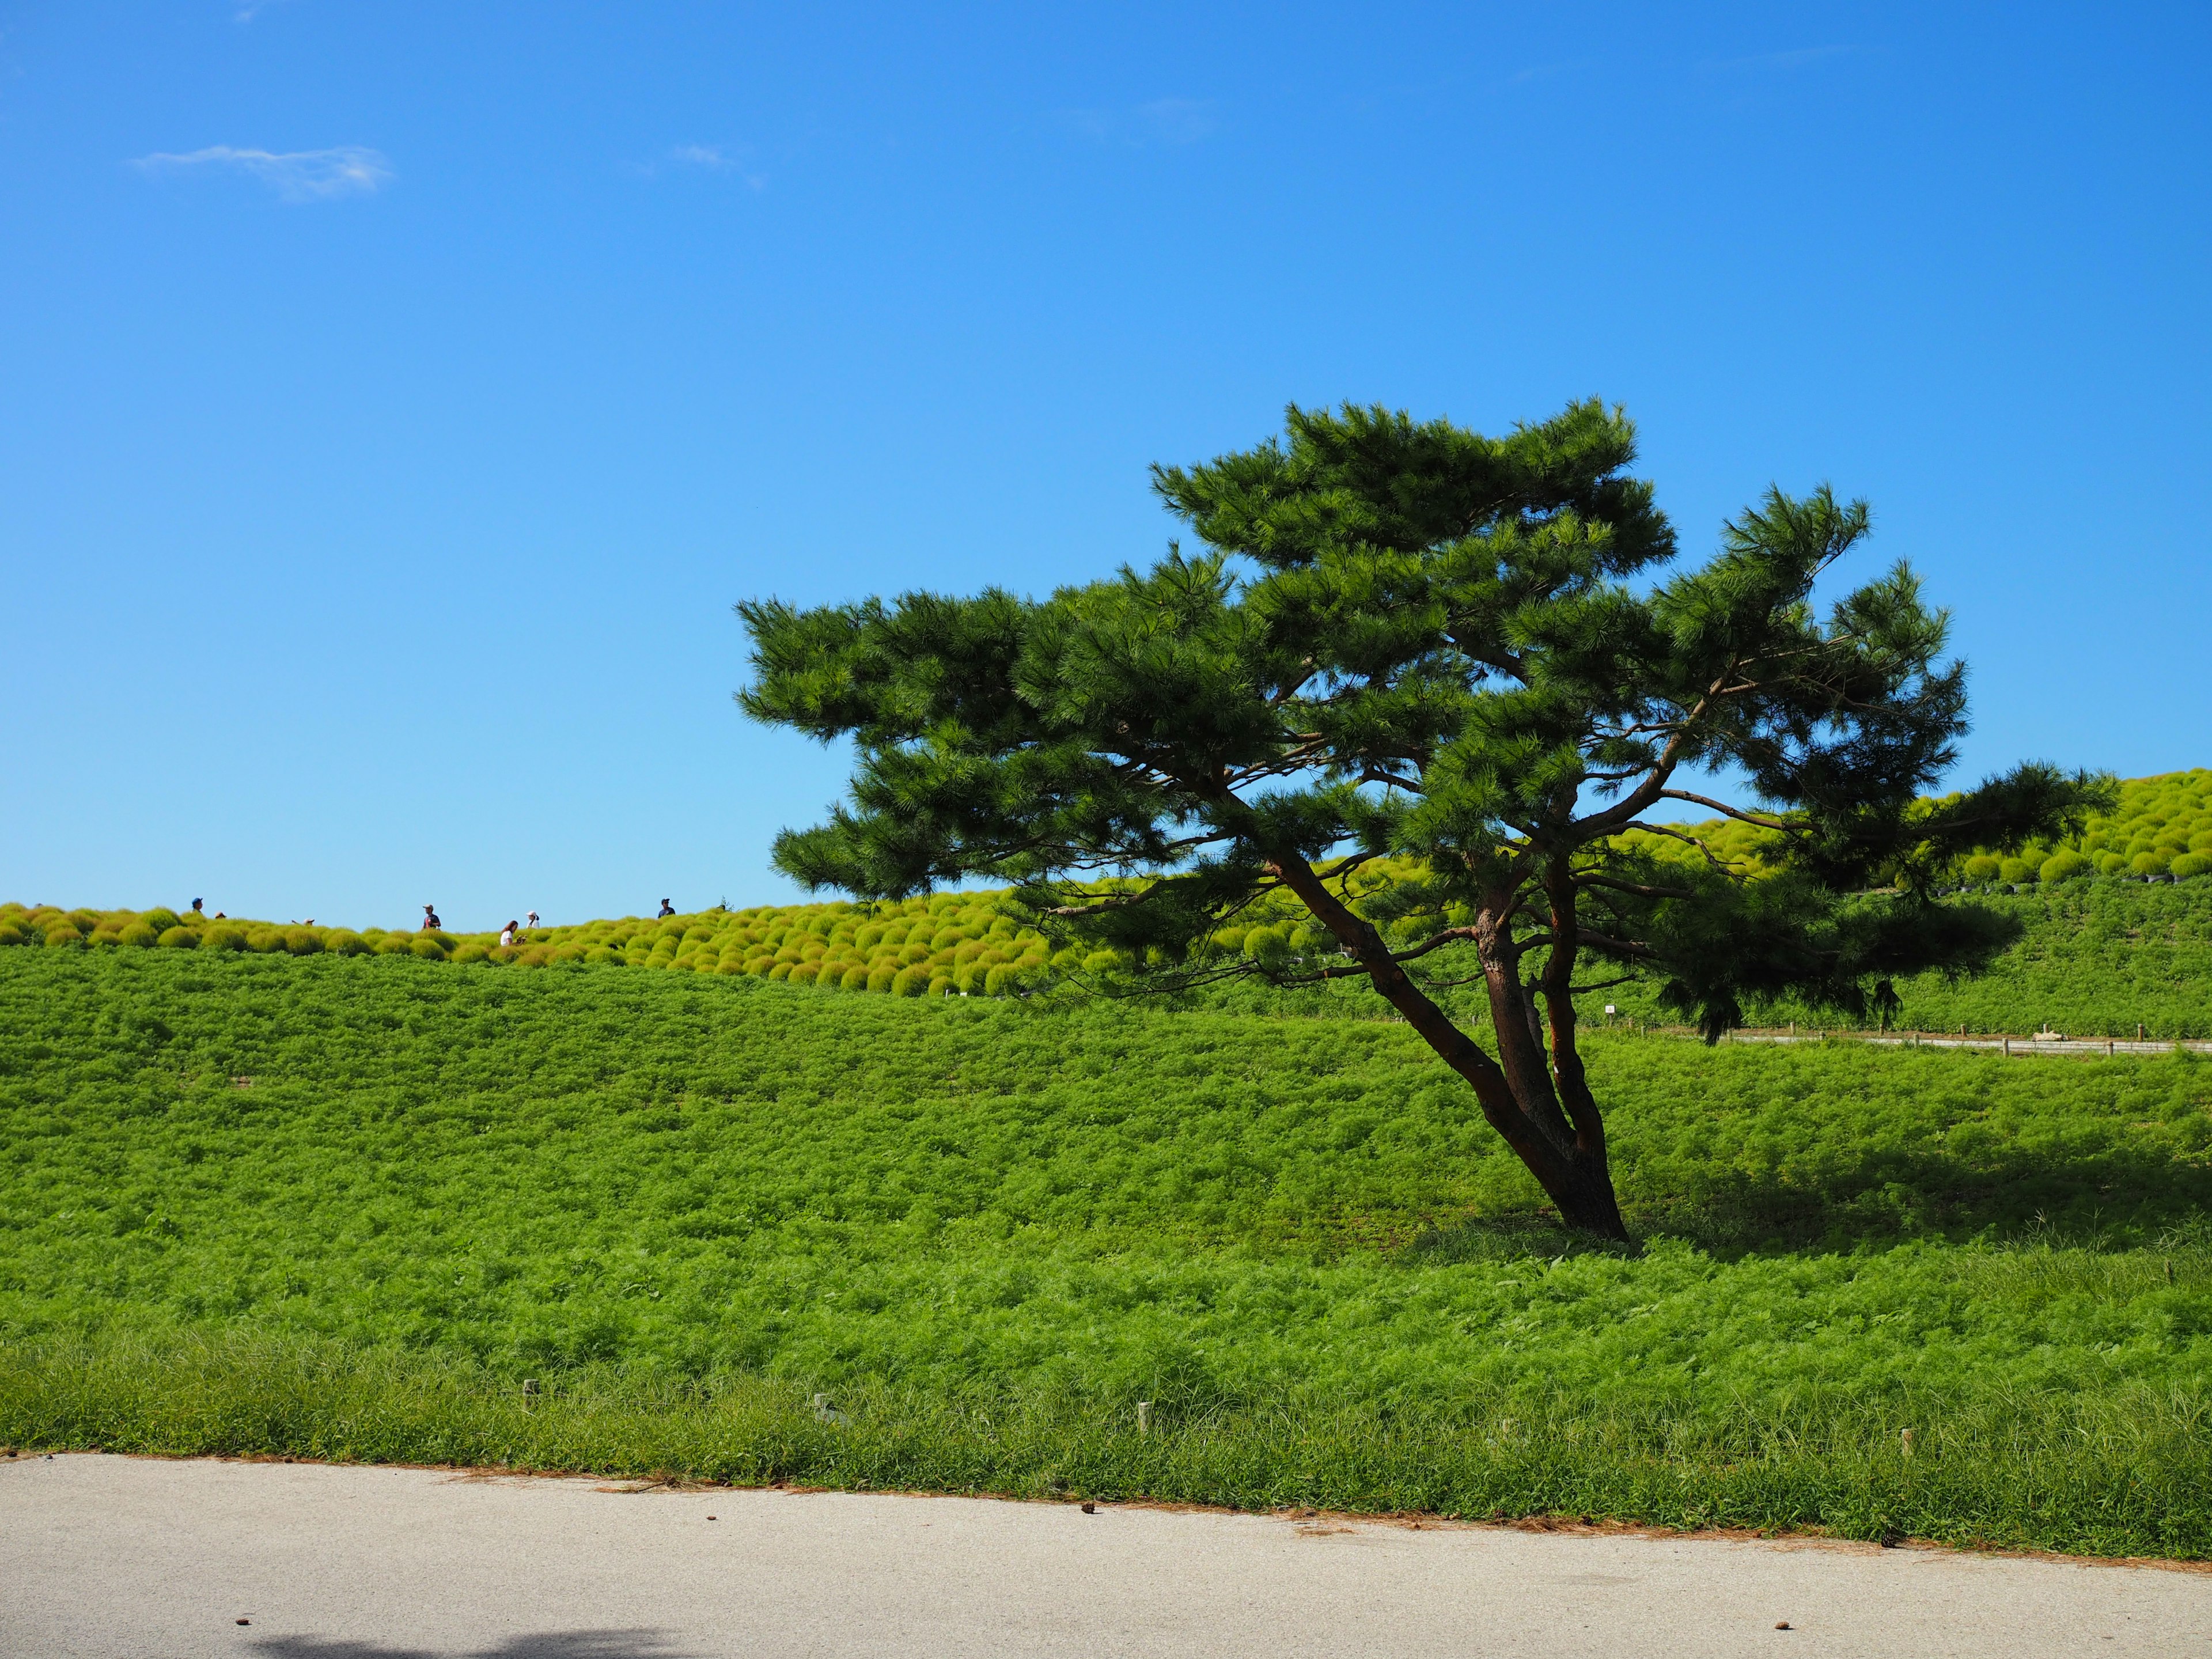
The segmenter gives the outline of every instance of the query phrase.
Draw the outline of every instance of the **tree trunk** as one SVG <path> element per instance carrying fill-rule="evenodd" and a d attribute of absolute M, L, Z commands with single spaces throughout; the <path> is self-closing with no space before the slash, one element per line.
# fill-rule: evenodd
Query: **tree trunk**
<path fill-rule="evenodd" d="M 1356 959 L 1377 992 L 1393 1005 L 1434 1052 L 1472 1085 L 1486 1121 L 1498 1132 L 1546 1191 L 1565 1224 L 1613 1241 L 1628 1238 L 1613 1191 L 1600 1120 L 1574 1060 L 1566 1114 L 1543 1066 L 1541 1033 L 1510 954 L 1496 964 L 1485 960 L 1504 1066 L 1470 1039 L 1395 961 L 1378 932 L 1330 893 L 1303 858 L 1287 855 L 1268 860 L 1278 877 Z"/>

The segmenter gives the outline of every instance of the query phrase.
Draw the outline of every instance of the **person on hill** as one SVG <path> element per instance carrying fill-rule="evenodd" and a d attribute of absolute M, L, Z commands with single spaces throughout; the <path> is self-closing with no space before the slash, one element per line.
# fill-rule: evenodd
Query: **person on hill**
<path fill-rule="evenodd" d="M 420 927 L 424 931 L 431 931 L 441 929 L 442 922 L 431 904 L 426 903 L 423 907 L 424 916 Z"/>
<path fill-rule="evenodd" d="M 539 914 L 534 911 L 527 914 L 527 927 L 533 929 L 539 926 Z"/>
<path fill-rule="evenodd" d="M 204 898 L 195 896 L 191 901 L 191 908 L 196 917 L 204 916 Z"/>
<path fill-rule="evenodd" d="M 658 919 L 664 919 L 676 915 L 669 898 L 664 897 L 660 903 L 657 915 Z"/>
<path fill-rule="evenodd" d="M 518 923 L 511 919 L 502 930 L 499 939 L 499 945 L 504 948 L 511 947 L 515 944 L 518 927 Z"/>

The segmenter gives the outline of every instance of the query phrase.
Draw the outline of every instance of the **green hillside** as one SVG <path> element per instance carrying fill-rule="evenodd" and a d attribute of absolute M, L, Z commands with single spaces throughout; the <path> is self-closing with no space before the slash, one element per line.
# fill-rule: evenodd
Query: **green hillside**
<path fill-rule="evenodd" d="M 2183 1059 L 2035 1064 L 1929 1050 L 1719 1048 L 1595 1032 L 1589 1051 L 1639 1252 L 1579 1252 L 1543 1221 L 1538 1189 L 1405 1028 L 1378 1019 L 1026 1000 L 842 998 L 745 975 L 468 972 L 414 959 L 119 949 L 0 951 L 0 1441 L 515 1465 L 733 1479 L 1506 1514 L 1541 1512 L 1978 1540 L 2119 1553 L 2212 1553 L 2212 1068 Z M 817 1420 L 805 1402 L 827 1390 L 847 1420 Z"/>

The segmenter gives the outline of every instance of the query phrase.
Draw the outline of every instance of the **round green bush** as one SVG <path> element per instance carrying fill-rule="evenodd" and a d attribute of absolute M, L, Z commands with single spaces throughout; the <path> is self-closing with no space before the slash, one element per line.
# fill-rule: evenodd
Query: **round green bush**
<path fill-rule="evenodd" d="M 2167 873 L 2172 860 L 2170 855 L 2154 851 L 2148 851 L 2137 854 L 2131 860 L 2130 866 L 2135 873 L 2146 876 L 2157 876 Z"/>
<path fill-rule="evenodd" d="M 119 931 L 118 940 L 124 946 L 133 948 L 152 948 L 157 944 L 161 930 L 155 927 L 149 918 L 142 917 L 126 925 Z M 179 925 L 173 921 L 172 926 Z"/>
<path fill-rule="evenodd" d="M 2168 872 L 2178 878 L 2190 878 L 2212 871 L 2212 851 L 2190 853 L 2174 860 Z"/>
<path fill-rule="evenodd" d="M 359 933 L 349 929 L 333 929 L 325 941 L 325 951 L 332 954 L 349 957 L 369 953 L 371 946 Z"/>
<path fill-rule="evenodd" d="M 1978 883 L 1986 883 L 1999 879 L 2002 861 L 1998 857 L 1990 854 L 1979 854 L 1966 860 L 1961 872 L 1968 881 Z"/>
<path fill-rule="evenodd" d="M 587 949 L 583 958 L 588 963 L 600 964 L 622 962 L 620 953 L 605 944 Z"/>
<path fill-rule="evenodd" d="M 2128 866 L 2127 859 L 2120 854 L 2107 852 L 2097 855 L 2094 861 L 2097 869 L 2100 874 L 2109 876 L 2123 872 Z"/>
<path fill-rule="evenodd" d="M 491 947 L 482 940 L 470 939 L 459 943 L 452 952 L 450 959 L 458 965 L 485 962 L 491 954 Z"/>
<path fill-rule="evenodd" d="M 931 976 L 926 966 L 909 965 L 894 975 L 890 988 L 893 994 L 900 996 L 919 996 L 924 994 L 929 986 Z"/>
<path fill-rule="evenodd" d="M 939 973 L 931 976 L 927 993 L 933 997 L 956 994 L 957 988 L 952 978 L 948 974 Z"/>
<path fill-rule="evenodd" d="M 302 926 L 286 929 L 284 935 L 284 949 L 293 956 L 304 956 L 319 953 L 324 948 L 324 937 L 316 930 Z"/>
<path fill-rule="evenodd" d="M 2033 883 L 2037 879 L 2037 867 L 2021 857 L 2007 857 L 2001 861 L 1998 878 L 2004 883 L 2020 884 Z"/>
<path fill-rule="evenodd" d="M 2040 880 L 2046 883 L 2061 882 L 2086 876 L 2093 869 L 2090 861 L 2081 854 L 2069 850 L 2063 850 L 2053 854 L 2043 862 L 2039 872 Z"/>
<path fill-rule="evenodd" d="M 156 936 L 171 927 L 181 925 L 184 920 L 174 912 L 164 907 L 156 907 L 143 914 L 138 920 L 153 929 Z"/>
<path fill-rule="evenodd" d="M 447 954 L 447 950 L 433 934 L 421 934 L 409 941 L 407 948 L 410 954 L 421 959 L 430 961 L 444 961 Z"/>
<path fill-rule="evenodd" d="M 64 916 L 48 921 L 43 930 L 44 943 L 50 948 L 80 944 L 82 937 L 73 922 Z"/>
<path fill-rule="evenodd" d="M 200 934 L 191 928 L 180 925 L 164 931 L 158 937 L 157 943 L 161 949 L 198 949 L 202 942 Z"/>
<path fill-rule="evenodd" d="M 1016 985 L 1016 970 L 1008 964 L 1000 963 L 988 968 L 983 983 L 983 992 L 986 996 L 997 997 L 1011 994 Z"/>
<path fill-rule="evenodd" d="M 386 955 L 410 954 L 412 940 L 408 934 L 394 933 L 387 934 L 374 942 L 373 949 L 375 954 Z"/>
<path fill-rule="evenodd" d="M 23 945 L 27 937 L 22 928 L 12 921 L 0 921 L 0 947 Z"/>
<path fill-rule="evenodd" d="M 868 973 L 865 988 L 871 993 L 882 994 L 889 992 L 897 970 L 890 964 L 872 968 Z"/>

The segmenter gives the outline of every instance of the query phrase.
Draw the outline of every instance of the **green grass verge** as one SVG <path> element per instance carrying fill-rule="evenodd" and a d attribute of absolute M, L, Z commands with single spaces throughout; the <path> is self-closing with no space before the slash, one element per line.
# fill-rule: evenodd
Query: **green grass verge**
<path fill-rule="evenodd" d="M 2212 1549 L 2212 1261 L 2200 1220 L 2212 1190 L 2212 1066 L 2181 1060 L 2027 1063 L 1938 1052 L 1726 1048 L 1614 1037 L 1592 1048 L 1640 1253 L 1570 1250 L 1468 1100 L 1401 1026 L 1366 1020 L 824 996 L 743 978 L 572 970 L 477 975 L 411 960 L 24 950 L 0 954 L 0 1437 L 19 1443 L 490 1463 L 725 1479 L 1164 1498 L 1881 1532 L 2111 1553 L 2202 1556 Z M 852 1421 L 817 1424 L 804 1401 L 831 1391 Z M 551 1391 L 526 1414 L 525 1376 Z"/>
<path fill-rule="evenodd" d="M 817 1421 L 801 1385 L 748 1373 L 677 1381 L 586 1370 L 527 1407 L 512 1382 L 451 1358 L 352 1350 L 233 1333 L 146 1345 L 125 1341 L 0 1347 L 0 1431 L 28 1446 L 456 1465 L 718 1482 L 1191 1502 L 1253 1509 L 1286 1505 L 1498 1519 L 1546 1515 L 1684 1528 L 1723 1527 L 2114 1555 L 2203 1559 L 2212 1543 L 2203 1506 L 2212 1474 L 2203 1391 L 2136 1387 L 2080 1397 L 2047 1392 L 1954 1399 L 1945 1391 L 1899 1390 L 1884 1399 L 1741 1400 L 1705 1416 L 1656 1400 L 1598 1405 L 1572 1394 L 1519 1395 L 1390 1411 L 1301 1399 L 1159 1416 L 1140 1434 L 1131 1413 L 1068 1399 L 954 1395 L 866 1381 L 837 1395 L 841 1422 Z"/>

